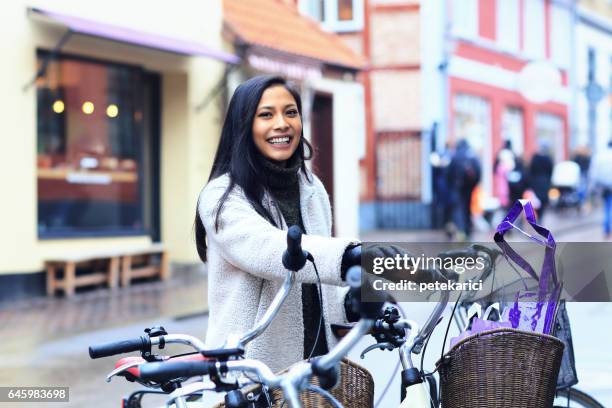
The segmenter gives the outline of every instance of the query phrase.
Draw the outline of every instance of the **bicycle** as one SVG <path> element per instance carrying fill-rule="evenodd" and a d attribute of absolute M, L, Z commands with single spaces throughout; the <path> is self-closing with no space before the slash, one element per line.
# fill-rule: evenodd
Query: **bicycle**
<path fill-rule="evenodd" d="M 362 351 L 361 356 L 362 360 L 368 352 L 378 349 L 391 351 L 398 348 L 399 354 L 399 362 L 402 368 L 400 376 L 401 380 L 400 397 L 400 408 L 434 408 L 440 405 L 437 389 L 437 382 L 432 373 L 424 373 L 423 368 L 424 354 L 430 337 L 437 326 L 443 319 L 442 315 L 448 303 L 450 295 L 448 291 L 442 291 L 440 298 L 421 330 L 416 322 L 401 317 L 399 306 L 388 306 L 381 317 L 377 319 L 371 334 L 377 342 Z M 463 257 L 478 257 L 478 252 L 471 248 L 467 250 L 457 250 L 443 252 L 437 255 L 441 260 Z M 448 279 L 456 280 L 458 276 L 454 271 L 442 268 L 442 270 L 434 269 L 430 274 Z M 489 256 L 480 278 L 485 279 L 491 273 L 493 262 Z M 412 354 L 418 355 L 422 353 L 420 369 L 415 367 L 412 358 Z M 381 395 L 377 404 L 383 399 Z M 397 373 L 396 367 L 393 376 Z"/>
<path fill-rule="evenodd" d="M 214 377 L 233 372 L 255 374 L 260 380 L 261 384 L 269 388 L 281 388 L 285 398 L 291 408 L 302 407 L 299 396 L 300 392 L 306 389 L 322 394 L 335 407 L 341 407 L 340 403 L 328 392 L 338 381 L 337 364 L 355 346 L 362 336 L 372 331 L 381 333 L 376 326 L 380 326 L 383 330 L 413 329 L 417 327 L 416 323 L 406 320 L 389 322 L 385 314 L 380 319 L 382 307 L 386 300 L 386 294 L 382 294 L 372 302 L 361 303 L 361 268 L 353 267 L 346 273 L 346 280 L 350 288 L 353 312 L 360 315 L 360 320 L 355 324 L 347 328 L 347 332 L 340 341 L 328 354 L 309 361 L 298 362 L 284 373 L 277 375 L 273 374 L 264 363 L 253 360 L 245 360 L 221 362 L 202 361 L 194 362 L 154 363 L 144 365 L 141 369 L 141 377 L 148 380 L 159 381 L 169 378 L 206 375 Z M 414 368 L 410 356 L 412 352 L 418 353 L 439 321 L 449 296 L 447 292 L 443 292 L 443 297 L 423 328 L 414 335 L 409 347 L 400 349 L 400 357 L 405 368 L 403 375 L 405 382 L 404 390 L 411 399 L 419 394 L 419 387 L 410 387 L 420 382 L 418 378 L 418 370 Z M 205 382 L 192 383 L 189 388 L 175 390 L 169 397 L 169 402 L 208 388 Z M 317 377 L 322 387 L 316 387 L 307 382 L 311 377 Z M 426 271 L 427 273 L 442 276 L 438 271 Z"/>
<path fill-rule="evenodd" d="M 518 279 L 492 293 L 488 296 L 489 300 L 483 299 L 476 299 L 475 293 L 466 294 L 460 302 L 456 312 L 452 314 L 457 327 L 461 333 L 468 328 L 473 318 L 481 316 L 481 310 L 485 310 L 482 314 L 485 320 L 489 319 L 492 315 L 493 320 L 499 320 L 501 316 L 500 304 L 492 301 L 502 292 L 508 287 L 515 287 L 522 279 Z M 562 388 L 558 387 L 555 397 L 553 408 L 561 408 L 565 407 L 572 408 L 603 408 L 603 405 L 591 396 L 573 386 Z M 481 277 L 483 280 L 488 278 L 492 274 L 494 267 L 502 252 L 496 249 L 492 250 L 482 245 L 472 245 L 473 248 L 486 253 L 490 260 L 493 268 Z M 479 306 L 474 309 L 474 305 Z"/>
<path fill-rule="evenodd" d="M 367 348 L 362 352 L 361 357 L 374 349 L 391 350 L 398 349 L 402 368 L 401 377 L 401 408 L 435 408 L 440 407 L 441 403 L 439 396 L 436 379 L 433 375 L 435 371 L 427 374 L 423 369 L 424 349 L 422 353 L 420 370 L 415 369 L 411 359 L 412 354 L 421 354 L 421 347 L 424 343 L 426 348 L 428 338 L 441 319 L 441 314 L 449 297 L 444 297 L 436 306 L 423 329 L 419 331 L 418 326 L 415 322 L 401 318 L 397 307 L 391 306 L 386 309 L 384 315 L 376 321 L 372 334 L 377 343 Z M 496 262 L 502 253 L 496 249 L 492 250 L 484 245 L 474 244 L 463 250 L 448 251 L 437 255 L 441 257 L 472 257 L 483 256 L 485 260 L 485 267 L 476 280 L 485 280 L 493 276 Z M 603 408 L 601 404 L 589 395 L 573 387 L 558 390 L 554 408 L 568 407 Z M 475 292 L 462 293 L 462 297 L 454 308 L 451 316 L 455 321 L 460 333 L 468 328 L 472 318 L 476 315 L 471 309 L 474 304 L 478 305 Z M 486 305 L 485 320 L 492 312 L 501 315 L 499 307 L 490 302 Z M 445 344 L 450 324 L 450 319 L 444 339 Z M 420 338 L 415 337 L 412 332 L 419 332 Z M 451 275 L 453 271 L 445 271 L 446 275 Z M 410 335 L 406 334 L 406 330 L 410 330 Z M 396 376 L 397 368 L 393 375 Z"/>
<path fill-rule="evenodd" d="M 142 357 L 124 357 L 115 364 L 115 369 L 106 376 L 107 383 L 115 376 L 124 376 L 128 381 L 140 383 L 149 389 L 136 391 L 123 399 L 123 407 L 128 408 L 139 408 L 144 394 L 171 394 L 183 387 L 183 383 L 192 376 L 173 376 L 161 377 L 156 380 L 148 379 L 141 375 L 141 367 L 148 363 L 173 362 L 199 362 L 214 361 L 225 362 L 242 358 L 247 345 L 264 332 L 274 319 L 288 295 L 295 280 L 295 273 L 305 265 L 307 253 L 301 250 L 301 231 L 291 228 L 287 234 L 287 247 L 282 260 L 287 270 L 287 274 L 283 283 L 267 311 L 251 330 L 241 335 L 230 335 L 222 348 L 210 349 L 200 340 L 192 336 L 180 334 L 170 334 L 162 327 L 146 328 L 144 336 L 89 347 L 89 355 L 93 359 L 131 352 L 140 352 Z M 253 381 L 240 379 L 227 382 L 224 376 L 212 376 L 211 380 L 215 384 L 214 388 L 208 385 L 207 390 L 227 393 L 229 405 L 243 403 L 236 391 Z M 161 350 L 167 344 L 181 344 L 190 346 L 196 352 L 171 356 L 160 356 L 152 353 L 152 346 L 156 346 Z M 177 408 L 185 408 L 189 398 L 175 397 Z"/>
<path fill-rule="evenodd" d="M 402 377 L 402 408 L 415 407 L 422 408 L 439 406 L 435 379 L 432 374 L 423 372 L 421 358 L 421 369 L 415 368 L 410 355 L 424 353 L 430 335 L 441 320 L 448 298 L 448 293 L 442 298 L 421 330 L 415 322 L 400 318 L 399 311 L 390 306 L 381 313 L 386 298 L 381 298 L 372 303 L 353 302 L 354 312 L 361 316 L 359 322 L 350 328 L 339 344 L 327 354 L 311 361 L 297 363 L 285 373 L 276 375 L 261 361 L 233 358 L 222 358 L 218 355 L 207 355 L 202 345 L 196 347 L 207 360 L 201 358 L 188 361 L 167 361 L 138 364 L 139 381 L 149 384 L 165 384 L 169 382 L 181 382 L 190 377 L 209 376 L 215 385 L 203 381 L 175 387 L 169 394 L 168 404 L 174 403 L 178 408 L 186 407 L 190 398 L 200 397 L 204 391 L 226 392 L 226 407 L 256 406 L 254 399 L 271 405 L 266 389 L 280 388 L 291 408 L 301 407 L 299 392 L 307 389 L 321 394 L 335 407 L 342 406 L 328 391 L 338 380 L 337 364 L 356 344 L 362 336 L 368 333 L 373 334 L 377 341 L 376 345 L 367 348 L 362 355 L 376 348 L 391 350 L 398 347 L 400 362 L 403 366 Z M 361 282 L 360 268 L 351 268 L 346 277 L 354 299 L 359 299 Z M 242 374 L 248 373 L 257 375 L 257 380 L 249 379 L 226 381 L 230 373 Z M 243 394 L 238 390 L 253 383 L 261 385 L 259 394 Z M 583 393 L 571 392 L 572 401 L 588 400 Z M 322 387 L 313 386 L 306 381 L 317 376 Z M 466 252 L 456 251 L 445 256 L 465 256 Z M 490 274 L 494 262 L 490 261 L 485 275 Z M 219 387 L 219 383 L 232 384 L 224 389 Z M 429 385 L 429 392 L 425 391 L 424 381 Z M 257 324 L 263 331 L 266 325 Z M 472 256 L 477 248 L 470 248 Z M 273 313 L 267 314 L 271 321 Z M 263 394 L 267 402 L 260 399 Z M 597 407 L 602 405 L 582 405 Z"/>

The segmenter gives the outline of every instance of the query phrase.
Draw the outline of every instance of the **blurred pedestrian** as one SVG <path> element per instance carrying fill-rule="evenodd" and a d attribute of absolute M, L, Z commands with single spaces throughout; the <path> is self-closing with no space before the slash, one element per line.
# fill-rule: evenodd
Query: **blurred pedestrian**
<path fill-rule="evenodd" d="M 461 139 L 457 144 L 455 151 L 448 168 L 448 180 L 451 191 L 451 198 L 453 205 L 453 221 L 460 232 L 460 239 L 467 239 L 471 236 L 472 226 L 471 199 L 474 188 L 478 185 L 481 177 L 481 165 L 480 161 L 465 139 Z"/>
<path fill-rule="evenodd" d="M 494 195 L 499 201 L 501 207 L 506 209 L 511 205 L 510 196 L 510 189 L 508 177 L 510 173 L 514 170 L 516 165 L 515 160 L 515 155 L 512 149 L 511 142 L 510 140 L 506 140 L 503 148 L 498 152 L 494 167 Z"/>
<path fill-rule="evenodd" d="M 529 169 L 529 186 L 540 202 L 540 207 L 538 211 L 539 220 L 542 221 L 549 202 L 548 193 L 551 186 L 551 182 L 554 164 L 550 154 L 550 146 L 547 140 L 540 140 L 539 149 L 532 157 Z"/>
<path fill-rule="evenodd" d="M 579 146 L 575 151 L 572 160 L 578 164 L 580 169 L 580 182 L 578 190 L 579 200 L 579 205 L 582 207 L 586 201 L 588 189 L 588 176 L 591 158 L 591 154 L 588 146 Z"/>
<path fill-rule="evenodd" d="M 526 167 L 525 162 L 523 158 L 515 154 L 515 165 L 513 170 L 509 172 L 507 176 L 508 180 L 510 200 L 510 206 L 519 199 L 523 198 L 524 194 L 528 187 L 528 173 Z"/>
<path fill-rule="evenodd" d="M 432 152 L 430 159 L 432 167 L 433 193 L 434 211 L 434 224 L 439 227 L 444 226 L 451 221 L 451 210 L 450 191 L 448 181 L 448 169 L 451 158 L 450 146 L 447 143 L 441 151 Z"/>
<path fill-rule="evenodd" d="M 597 191 L 601 192 L 604 204 L 604 221 L 603 226 L 605 239 L 611 239 L 612 227 L 612 140 L 607 144 L 607 148 L 595 155 L 591 163 L 589 174 L 591 186 L 595 188 Z"/>

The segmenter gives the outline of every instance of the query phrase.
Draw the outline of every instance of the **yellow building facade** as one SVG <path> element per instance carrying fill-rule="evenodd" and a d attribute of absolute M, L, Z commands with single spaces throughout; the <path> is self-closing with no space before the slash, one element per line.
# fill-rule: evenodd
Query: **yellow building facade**
<path fill-rule="evenodd" d="M 143 245 L 159 239 L 165 244 L 171 261 L 181 263 L 197 262 L 192 230 L 197 196 L 207 179 L 220 133 L 221 109 L 214 91 L 228 66 L 237 63 L 238 59 L 222 51 L 221 29 L 222 13 L 220 2 L 175 2 L 171 5 L 160 2 L 124 2 L 113 0 L 102 2 L 56 1 L 52 3 L 16 0 L 3 4 L 0 46 L 3 52 L 0 81 L 3 96 L 0 100 L 1 122 L 0 173 L 2 177 L 0 252 L 0 296 L 6 299 L 34 293 L 44 284 L 43 265 L 48 257 L 114 248 L 126 248 Z"/>

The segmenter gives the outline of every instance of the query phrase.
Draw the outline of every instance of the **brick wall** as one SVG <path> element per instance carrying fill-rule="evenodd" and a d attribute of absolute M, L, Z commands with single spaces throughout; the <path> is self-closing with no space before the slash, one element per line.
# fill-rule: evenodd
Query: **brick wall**
<path fill-rule="evenodd" d="M 393 12 L 381 12 L 373 14 L 371 20 L 371 33 L 370 37 L 371 61 L 373 66 L 378 67 L 378 66 L 406 64 L 411 65 L 419 64 L 420 60 L 420 14 L 408 11 L 397 11 Z"/>
<path fill-rule="evenodd" d="M 377 131 L 394 130 L 413 130 L 420 129 L 421 125 L 421 74 L 417 71 L 399 71 L 388 70 L 384 71 L 376 71 L 372 73 L 372 85 L 374 120 L 374 126 Z"/>

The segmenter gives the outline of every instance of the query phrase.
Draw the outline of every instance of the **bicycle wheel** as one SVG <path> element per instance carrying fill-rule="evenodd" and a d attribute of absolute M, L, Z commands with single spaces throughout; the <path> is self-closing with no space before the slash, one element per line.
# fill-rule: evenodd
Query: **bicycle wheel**
<path fill-rule="evenodd" d="M 575 388 L 569 388 L 569 389 L 558 392 L 554 404 L 555 404 L 553 408 L 604 408 L 604 406 L 597 401 L 592 397 L 586 393 Z"/>

